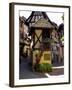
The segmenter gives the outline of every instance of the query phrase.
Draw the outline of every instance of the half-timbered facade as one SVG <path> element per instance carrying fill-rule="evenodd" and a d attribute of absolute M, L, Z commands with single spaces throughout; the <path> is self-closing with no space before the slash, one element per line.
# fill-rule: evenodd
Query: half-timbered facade
<path fill-rule="evenodd" d="M 34 64 L 37 56 L 38 56 L 40 61 L 38 62 L 41 63 L 47 63 L 51 64 L 52 62 L 52 58 L 51 45 L 52 41 L 51 43 L 52 39 L 53 36 L 52 35 L 53 32 L 55 36 L 54 37 L 58 42 L 58 37 L 57 33 L 56 33 L 58 28 L 56 24 L 55 23 L 50 21 L 49 17 L 47 16 L 45 12 L 35 11 L 33 11 L 30 16 L 26 21 L 27 25 L 28 23 L 29 29 L 29 35 L 30 35 L 33 42 L 32 48 L 33 54 L 33 62 Z"/>

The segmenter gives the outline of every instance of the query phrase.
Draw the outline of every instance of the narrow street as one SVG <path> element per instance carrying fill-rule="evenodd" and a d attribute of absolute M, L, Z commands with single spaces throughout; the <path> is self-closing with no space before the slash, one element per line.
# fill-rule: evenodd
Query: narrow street
<path fill-rule="evenodd" d="M 34 72 L 33 72 L 30 64 L 30 60 L 27 58 L 25 58 L 21 57 L 20 69 L 19 74 L 19 78 L 22 79 L 26 79 L 39 78 L 46 78 L 47 76 L 42 73 Z"/>

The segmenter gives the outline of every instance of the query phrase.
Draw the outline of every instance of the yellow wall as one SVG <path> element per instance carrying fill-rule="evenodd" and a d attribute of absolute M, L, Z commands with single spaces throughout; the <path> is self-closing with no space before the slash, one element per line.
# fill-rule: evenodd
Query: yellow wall
<path fill-rule="evenodd" d="M 47 63 L 51 64 L 51 51 L 44 51 L 42 54 L 40 61 L 40 63 Z M 39 52 L 40 51 L 36 50 L 34 51 L 33 52 L 33 65 L 36 61 L 35 62 L 36 58 L 35 55 L 39 53 Z M 49 59 L 45 60 L 44 58 L 47 58 L 43 56 L 46 55 L 44 54 L 49 55 Z"/>
<path fill-rule="evenodd" d="M 51 51 L 44 51 L 41 58 L 40 63 L 48 63 L 51 64 Z M 47 57 L 46 56 L 47 55 Z M 46 60 L 45 59 L 46 58 Z M 48 58 L 48 59 L 47 59 Z"/>

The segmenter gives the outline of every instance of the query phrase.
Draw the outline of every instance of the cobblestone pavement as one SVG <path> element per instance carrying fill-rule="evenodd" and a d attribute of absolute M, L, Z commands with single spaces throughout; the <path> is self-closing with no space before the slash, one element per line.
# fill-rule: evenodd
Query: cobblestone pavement
<path fill-rule="evenodd" d="M 48 78 L 48 76 L 47 76 L 43 73 L 33 72 L 30 64 L 29 64 L 31 60 L 30 59 L 21 57 L 21 61 L 19 67 L 19 78 L 22 79 L 26 79 L 39 78 Z M 63 75 L 64 73 L 64 68 L 57 68 L 53 69 L 53 71 L 49 73 L 48 74 L 52 76 L 54 75 L 58 76 L 59 75 Z M 63 62 L 59 63 L 59 65 L 56 61 L 54 64 L 53 62 L 53 66 L 59 67 L 58 66 L 64 65 Z"/>
<path fill-rule="evenodd" d="M 63 75 L 64 73 L 64 68 L 55 68 L 57 69 L 53 69 L 52 72 L 51 72 L 48 74 L 52 76 L 55 75 L 53 76 L 59 75 Z"/>
<path fill-rule="evenodd" d="M 21 60 L 19 72 L 19 78 L 22 79 L 26 79 L 39 78 L 46 78 L 47 77 L 48 78 L 45 74 L 36 72 L 33 72 L 30 65 L 29 64 L 30 62 L 28 61 L 31 61 L 26 58 L 24 59 L 23 57 Z"/>

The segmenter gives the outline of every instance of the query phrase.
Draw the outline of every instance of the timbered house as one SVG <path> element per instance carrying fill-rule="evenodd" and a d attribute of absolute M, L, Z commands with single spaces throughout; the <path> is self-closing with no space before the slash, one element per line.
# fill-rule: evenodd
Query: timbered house
<path fill-rule="evenodd" d="M 30 50 L 30 39 L 28 37 L 28 27 L 25 22 L 26 20 L 27 19 L 23 16 L 21 17 L 19 17 L 19 35 L 20 33 L 19 37 L 20 49 L 20 55 L 23 56 L 27 56 L 25 57 L 29 56 Z"/>
<path fill-rule="evenodd" d="M 28 23 L 29 29 L 29 34 L 31 37 L 32 42 L 33 40 L 32 49 L 33 63 L 33 65 L 36 61 L 36 58 L 38 55 L 39 59 L 39 63 L 47 63 L 51 64 L 52 62 L 52 55 L 51 46 L 52 34 L 53 32 L 55 36 L 53 37 L 56 39 L 58 39 L 57 30 L 58 28 L 56 24 L 50 20 L 46 13 L 47 12 L 33 11 L 29 17 L 26 21 L 27 25 Z"/>

